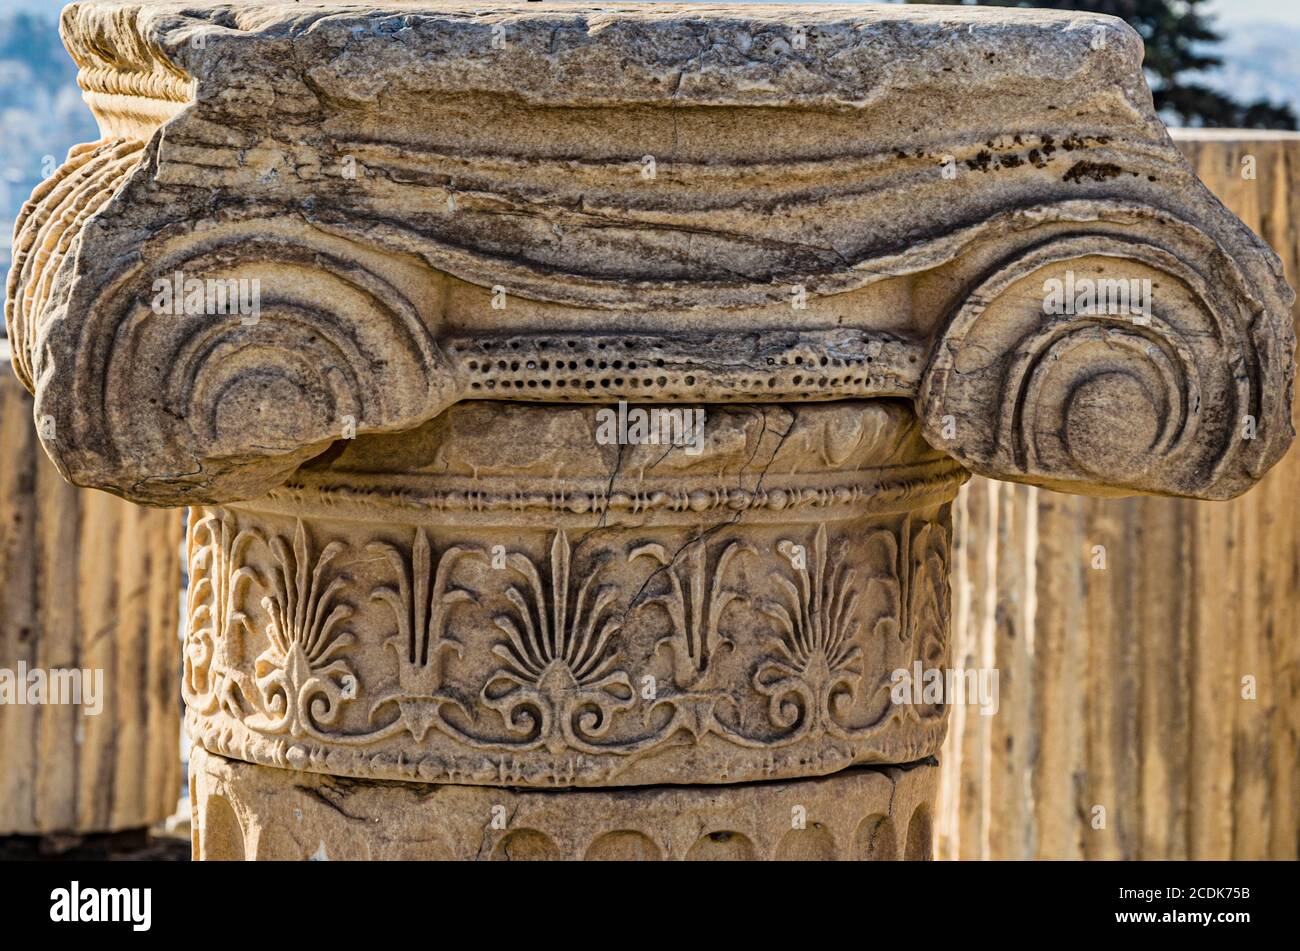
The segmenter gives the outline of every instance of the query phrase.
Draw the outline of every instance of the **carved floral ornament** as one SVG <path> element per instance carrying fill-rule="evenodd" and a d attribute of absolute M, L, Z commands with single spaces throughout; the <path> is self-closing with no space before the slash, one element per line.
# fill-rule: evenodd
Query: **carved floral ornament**
<path fill-rule="evenodd" d="M 674 559 L 657 543 L 621 549 L 626 563 L 645 561 L 660 565 L 631 605 L 618 603 L 629 585 L 603 584 L 602 565 L 592 565 L 580 583 L 572 573 L 573 545 L 564 531 L 553 534 L 545 562 L 513 550 L 497 584 L 453 581 L 459 562 L 480 561 L 482 579 L 492 575 L 487 554 L 454 545 L 435 553 L 425 530 L 417 528 L 407 548 L 374 542 L 395 581 L 370 592 L 389 611 L 360 614 L 337 594 L 352 580 L 332 569 L 346 547 L 332 540 L 317 553 L 302 520 L 295 522 L 293 541 L 274 535 L 265 546 L 278 570 L 263 601 L 264 636 L 243 622 L 216 635 L 202 623 L 218 588 L 208 567 L 223 538 L 235 532 L 235 513 L 211 511 L 191 523 L 191 566 L 196 578 L 186 654 L 186 696 L 193 726 L 222 734 L 216 745 L 255 760 L 330 755 L 331 771 L 363 775 L 454 776 L 474 762 L 524 771 L 512 777 L 524 785 L 560 782 L 566 763 L 577 763 L 579 784 L 623 774 L 627 761 L 643 757 L 629 781 L 660 769 L 653 756 L 688 734 L 695 745 L 710 737 L 741 750 L 817 752 L 828 762 L 881 759 L 889 732 L 919 744 L 936 744 L 941 711 L 888 703 L 888 673 L 919 660 L 934 664 L 945 649 L 947 526 L 903 517 L 902 530 L 919 551 L 908 575 L 891 529 L 868 530 L 851 568 L 847 556 L 854 533 L 830 532 L 826 524 L 776 544 L 781 556 L 766 559 L 744 541 L 696 539 Z M 375 635 L 361 652 L 350 619 Z M 737 771 L 758 770 L 760 759 L 736 759 Z M 741 558 L 754 561 L 753 574 L 730 571 Z M 627 624 L 638 629 L 622 642 L 612 637 Z M 484 617 L 498 630 L 495 638 L 483 638 Z M 456 605 L 478 608 L 457 621 Z M 245 566 L 233 572 L 243 580 L 256 573 Z"/>
<path fill-rule="evenodd" d="M 942 736 L 943 707 L 895 706 L 888 697 L 891 671 L 943 661 L 946 652 L 948 524 L 946 503 L 961 480 L 955 470 L 937 493 L 894 504 L 883 472 L 878 515 L 868 505 L 849 517 L 832 502 L 784 511 L 779 519 L 753 521 L 727 509 L 694 513 L 695 525 L 654 522 L 602 529 L 603 512 L 588 512 L 587 530 L 525 526 L 487 531 L 472 522 L 388 526 L 359 533 L 335 514 L 285 517 L 276 503 L 194 509 L 190 529 L 190 605 L 184 681 L 192 731 L 208 748 L 260 762 L 356 775 L 538 785 L 707 779 L 687 755 L 694 746 L 722 752 L 737 779 L 785 773 L 812 757 L 827 771 L 852 762 L 933 754 Z M 814 417 L 855 414 L 849 406 L 810 410 Z"/>

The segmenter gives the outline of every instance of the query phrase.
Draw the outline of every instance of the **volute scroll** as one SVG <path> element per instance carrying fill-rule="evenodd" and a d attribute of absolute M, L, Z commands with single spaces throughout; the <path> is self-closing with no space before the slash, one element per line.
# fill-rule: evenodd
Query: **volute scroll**
<path fill-rule="evenodd" d="M 916 400 L 929 441 L 981 475 L 1085 494 L 1156 494 L 1222 499 L 1244 492 L 1283 454 L 1294 435 L 1289 410 L 1293 370 L 1291 329 L 1272 317 L 1289 306 L 1286 289 L 1257 284 L 1205 235 L 1177 220 L 1152 216 L 1149 226 L 1120 232 L 1080 229 L 1023 247 L 986 272 L 955 308 L 936 337 Z"/>

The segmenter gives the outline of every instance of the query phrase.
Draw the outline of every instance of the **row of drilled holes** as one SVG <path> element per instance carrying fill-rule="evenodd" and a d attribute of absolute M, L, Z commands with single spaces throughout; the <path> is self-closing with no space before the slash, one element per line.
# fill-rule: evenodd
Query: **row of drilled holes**
<path fill-rule="evenodd" d="M 622 360 L 606 361 L 588 357 L 582 361 L 559 359 L 553 360 L 557 370 L 567 367 L 571 370 L 577 370 L 580 364 L 589 369 L 623 369 L 625 365 Z M 823 356 L 820 360 L 808 359 L 805 364 L 811 368 L 815 366 L 825 367 L 832 366 L 837 368 L 858 367 L 873 363 L 873 358 L 869 356 L 857 359 L 830 358 Z M 765 362 L 770 366 L 805 366 L 803 355 L 797 355 L 792 358 L 786 357 L 777 358 L 769 357 Z M 480 359 L 470 359 L 467 365 L 471 371 L 487 373 L 493 368 L 493 358 Z M 522 366 L 529 370 L 540 369 L 544 371 L 550 368 L 551 360 L 543 357 L 524 361 Z M 495 359 L 496 369 L 518 371 L 521 367 L 521 361 Z M 666 361 L 662 358 L 657 358 L 652 361 L 646 360 L 639 364 L 648 369 L 652 362 L 654 367 L 663 368 Z M 639 367 L 636 360 L 628 360 L 626 368 L 633 371 Z M 488 351 L 492 347 L 484 345 L 483 350 Z"/>
<path fill-rule="evenodd" d="M 671 383 L 664 376 L 654 380 L 647 378 L 643 380 L 616 377 L 597 380 L 577 378 L 555 380 L 530 378 L 526 380 L 499 380 L 471 381 L 471 389 L 496 389 L 499 385 L 501 389 L 552 388 L 562 389 L 569 385 L 576 390 L 593 390 L 597 387 L 621 389 L 626 385 L 632 388 L 661 388 L 680 385 L 675 381 Z M 793 387 L 813 383 L 819 387 L 849 385 L 860 387 L 870 384 L 870 379 L 862 377 L 852 378 L 831 378 L 823 377 L 816 381 L 796 375 L 790 382 Z M 728 390 L 747 389 L 757 394 L 762 393 L 762 383 L 746 379 Z M 776 378 L 769 378 L 766 383 L 767 389 L 774 389 L 783 384 Z M 693 387 L 696 382 L 695 376 L 688 376 L 679 384 L 686 387 Z"/>
<path fill-rule="evenodd" d="M 652 363 L 655 368 L 663 368 L 666 361 L 662 358 L 641 361 L 601 360 L 589 357 L 582 360 L 539 357 L 522 361 L 487 358 L 471 359 L 466 363 L 470 370 L 488 376 L 495 370 L 505 373 L 517 372 L 550 371 L 578 371 L 581 367 L 592 371 L 649 369 Z M 569 385 L 575 390 L 594 390 L 598 387 L 622 389 L 626 382 L 630 387 L 661 388 L 671 385 L 665 376 L 650 378 L 625 380 L 621 377 L 596 380 L 578 378 L 560 379 L 493 380 L 473 381 L 470 386 L 473 390 L 492 389 L 562 389 Z M 769 357 L 766 361 L 769 366 L 809 366 L 861 367 L 874 361 L 872 357 L 850 359 L 822 357 L 818 360 L 796 355 L 792 357 Z M 869 384 L 869 378 L 821 378 L 815 382 L 819 387 Z M 519 340 L 497 343 L 489 341 L 478 342 L 476 348 L 488 354 L 497 347 L 517 351 L 524 347 Z M 755 395 L 761 395 L 764 387 L 761 381 L 746 380 L 732 390 L 747 388 Z M 551 340 L 528 341 L 528 350 L 549 348 Z M 813 380 L 797 375 L 792 380 L 790 385 L 813 384 Z M 776 377 L 766 380 L 766 389 L 776 389 L 782 384 Z M 621 345 L 630 350 L 640 345 L 635 340 L 624 340 Z M 687 375 L 681 383 L 688 387 L 695 386 L 695 376 Z M 599 351 L 618 344 L 601 341 L 594 344 Z M 580 342 L 568 339 L 565 344 L 571 349 L 577 349 Z M 461 353 L 464 347 L 452 346 L 453 353 Z"/>
<path fill-rule="evenodd" d="M 634 361 L 629 361 L 625 364 L 620 360 L 616 360 L 611 363 L 603 360 L 597 361 L 593 358 L 586 358 L 581 364 L 576 360 L 556 360 L 553 367 L 557 370 L 578 370 L 580 365 L 588 369 L 606 370 L 611 368 L 616 370 L 627 369 L 634 372 L 640 366 L 645 369 L 650 369 L 650 361 L 642 361 L 641 365 Z M 501 371 L 518 372 L 521 368 L 530 371 L 539 370 L 546 371 L 551 369 L 551 360 L 545 358 L 538 360 L 527 360 L 522 363 L 518 360 L 506 361 L 497 359 L 495 368 Z M 470 360 L 467 365 L 472 372 L 490 373 L 493 369 L 492 360 Z M 666 365 L 664 359 L 656 359 L 653 363 L 656 368 L 662 368 Z"/>

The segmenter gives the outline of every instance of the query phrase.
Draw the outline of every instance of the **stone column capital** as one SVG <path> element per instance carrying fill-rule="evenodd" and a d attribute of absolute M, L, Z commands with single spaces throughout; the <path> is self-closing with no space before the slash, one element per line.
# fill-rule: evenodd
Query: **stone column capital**
<path fill-rule="evenodd" d="M 1276 256 L 1199 183 L 1156 116 L 1141 71 L 1141 39 L 1117 18 L 1045 11 L 781 6 L 604 9 L 579 5 L 401 3 L 378 9 L 335 3 L 83 3 L 67 7 L 61 28 L 104 138 L 73 150 L 66 164 L 34 194 L 18 225 L 6 313 L 18 375 L 35 393 L 47 449 L 68 479 L 153 504 L 222 503 L 261 496 L 344 435 L 409 431 L 464 399 L 744 403 L 891 397 L 913 400 L 928 440 L 977 473 L 1074 491 L 1228 497 L 1249 488 L 1289 445 L 1294 342 L 1288 289 Z"/>

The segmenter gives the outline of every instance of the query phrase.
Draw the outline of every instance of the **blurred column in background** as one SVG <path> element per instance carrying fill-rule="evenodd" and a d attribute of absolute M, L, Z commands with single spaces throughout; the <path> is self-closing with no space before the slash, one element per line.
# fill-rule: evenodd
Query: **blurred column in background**
<path fill-rule="evenodd" d="M 103 669 L 103 707 L 94 717 L 74 705 L 0 703 L 0 836 L 42 836 L 46 843 L 26 843 L 46 851 L 88 845 L 82 838 L 145 829 L 173 814 L 181 784 L 179 755 L 179 538 L 183 527 L 177 512 L 142 508 L 101 492 L 75 488 L 65 483 L 39 446 L 33 422 L 32 399 L 9 368 L 8 342 L 0 338 L 0 548 L 0 670 Z M 0 855 L 21 847 L 17 840 L 0 839 Z M 129 834 L 117 841 L 133 849 Z"/>
<path fill-rule="evenodd" d="M 1300 829 L 1300 566 L 1300 455 L 1293 451 L 1251 492 L 1230 503 L 1209 503 L 1150 498 L 1103 501 L 975 478 L 963 489 L 954 509 L 953 665 L 999 668 L 1001 705 L 996 716 L 980 716 L 977 707 L 954 707 L 942 763 L 936 853 L 939 858 L 1047 859 L 1296 859 Z M 1181 130 L 1174 135 L 1199 175 L 1220 199 L 1278 252 L 1292 287 L 1300 281 L 1300 134 L 1235 130 Z"/>

